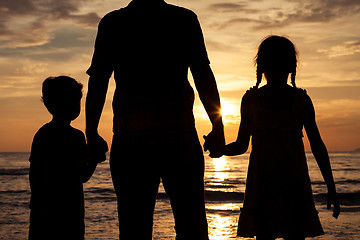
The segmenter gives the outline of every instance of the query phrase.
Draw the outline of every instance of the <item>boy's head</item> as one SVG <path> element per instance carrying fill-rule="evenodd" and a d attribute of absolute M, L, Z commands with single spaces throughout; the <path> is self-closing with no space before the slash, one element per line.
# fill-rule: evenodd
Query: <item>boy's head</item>
<path fill-rule="evenodd" d="M 42 85 L 42 99 L 44 104 L 48 110 L 55 118 L 67 120 L 71 121 L 77 118 L 80 113 L 80 104 L 82 96 L 82 91 L 83 85 L 72 78 L 67 76 L 59 76 L 55 77 L 50 77 L 45 80 Z"/>

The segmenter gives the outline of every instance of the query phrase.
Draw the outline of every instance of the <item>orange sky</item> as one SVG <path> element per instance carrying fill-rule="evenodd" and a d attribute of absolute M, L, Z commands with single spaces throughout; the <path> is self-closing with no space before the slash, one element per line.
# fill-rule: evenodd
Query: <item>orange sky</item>
<path fill-rule="evenodd" d="M 203 30 L 212 68 L 216 77 L 224 109 L 224 118 L 227 143 L 235 140 L 240 119 L 239 112 L 241 98 L 247 89 L 255 84 L 255 72 L 253 61 L 258 44 L 265 36 L 272 34 L 287 35 L 295 43 L 300 53 L 300 62 L 297 78 L 297 86 L 308 90 L 316 109 L 318 125 L 323 138 L 330 151 L 344 151 L 353 150 L 360 147 L 360 34 L 360 2 L 351 0 L 338 1 L 334 0 L 275 0 L 271 1 L 205 0 L 170 0 L 166 2 L 191 9 L 197 13 Z M 33 136 L 39 127 L 52 118 L 40 102 L 42 80 L 49 76 L 62 75 L 72 76 L 84 84 L 85 96 L 87 88 L 87 76 L 85 72 L 90 63 L 98 21 L 107 12 L 127 5 L 130 0 L 105 0 L 101 1 L 55 0 L 48 1 L 34 0 L 3 0 L 0 4 L 0 151 L 29 151 Z M 112 123 L 111 100 L 115 83 L 111 81 L 108 98 L 100 124 L 100 131 L 110 144 Z M 194 110 L 200 138 L 209 132 L 211 127 L 204 111 L 197 98 Z M 84 131 L 84 110 L 72 125 Z"/>

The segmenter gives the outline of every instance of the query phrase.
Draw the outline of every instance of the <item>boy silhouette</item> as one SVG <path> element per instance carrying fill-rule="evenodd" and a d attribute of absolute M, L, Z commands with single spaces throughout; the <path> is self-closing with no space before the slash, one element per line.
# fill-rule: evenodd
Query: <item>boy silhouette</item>
<path fill-rule="evenodd" d="M 77 118 L 80 112 L 80 106 L 82 95 L 82 84 L 78 83 L 75 79 L 65 76 L 59 76 L 57 77 L 49 77 L 43 82 L 42 89 L 42 99 L 45 106 L 53 116 L 52 120 L 41 127 L 35 135 L 33 140 L 30 158 L 30 172 L 29 176 L 31 191 L 30 209 L 31 207 L 30 220 L 29 239 L 84 239 L 84 206 L 83 183 L 89 180 L 96 167 L 97 163 L 95 160 L 89 161 L 87 151 L 86 141 L 84 135 L 81 131 L 70 126 L 71 121 Z"/>

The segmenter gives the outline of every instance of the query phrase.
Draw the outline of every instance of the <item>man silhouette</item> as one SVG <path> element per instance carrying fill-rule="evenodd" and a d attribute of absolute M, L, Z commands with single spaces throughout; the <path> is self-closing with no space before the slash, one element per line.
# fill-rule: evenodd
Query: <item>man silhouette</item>
<path fill-rule="evenodd" d="M 111 149 L 110 164 L 113 182 L 118 202 L 119 226 L 121 239 L 152 239 L 153 214 L 160 178 L 170 199 L 175 221 L 176 240 L 208 239 L 208 234 L 204 200 L 204 157 L 195 128 L 193 112 L 194 92 L 188 81 L 187 74 L 190 67 L 198 93 L 213 126 L 212 130 L 207 137 L 207 143 L 213 157 L 220 154 L 224 145 L 223 123 L 220 113 L 220 100 L 214 76 L 210 68 L 201 28 L 196 16 L 192 11 L 165 3 L 163 0 L 134 0 L 126 7 L 109 13 L 100 22 L 91 66 L 87 72 L 90 77 L 86 105 L 86 134 L 91 152 L 96 155 L 107 148 L 107 144 L 99 135 L 97 130 L 107 91 L 110 75 L 114 72 L 116 87 L 113 99 L 113 140 Z"/>

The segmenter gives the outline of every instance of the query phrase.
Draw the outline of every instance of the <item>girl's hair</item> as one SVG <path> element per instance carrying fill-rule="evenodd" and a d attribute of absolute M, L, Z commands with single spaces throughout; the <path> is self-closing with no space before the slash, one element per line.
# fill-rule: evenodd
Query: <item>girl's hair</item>
<path fill-rule="evenodd" d="M 255 58 L 255 63 L 257 67 L 257 73 L 256 71 L 257 81 L 255 87 L 256 89 L 260 85 L 262 78 L 263 73 L 270 72 L 280 72 L 291 73 L 291 82 L 294 88 L 296 87 L 295 80 L 296 74 L 296 70 L 298 59 L 298 54 L 296 49 L 294 45 L 288 38 L 280 36 L 274 35 L 270 35 L 265 38 L 261 43 L 258 48 L 258 52 Z"/>

